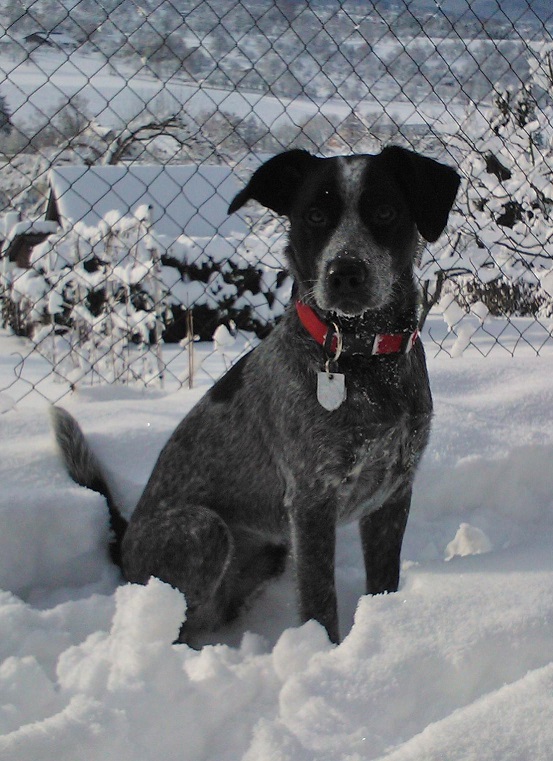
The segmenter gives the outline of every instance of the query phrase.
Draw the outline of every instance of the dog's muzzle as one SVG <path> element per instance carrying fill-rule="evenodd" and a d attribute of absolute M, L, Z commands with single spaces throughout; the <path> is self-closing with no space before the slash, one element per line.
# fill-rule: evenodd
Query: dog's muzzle
<path fill-rule="evenodd" d="M 351 257 L 339 257 L 329 263 L 326 275 L 326 292 L 330 307 L 348 314 L 358 314 L 367 308 L 370 295 L 369 273 L 366 265 L 362 260 Z"/>

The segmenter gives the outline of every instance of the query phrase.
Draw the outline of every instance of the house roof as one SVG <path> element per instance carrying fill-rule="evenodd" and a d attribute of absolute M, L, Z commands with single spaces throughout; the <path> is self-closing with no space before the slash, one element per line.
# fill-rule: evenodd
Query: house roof
<path fill-rule="evenodd" d="M 52 168 L 49 176 L 51 195 L 45 219 L 57 221 L 64 227 L 72 227 L 77 221 L 95 227 L 108 215 L 113 218 L 113 211 L 123 216 L 136 213 L 144 205 L 149 205 L 153 230 L 157 233 L 174 239 L 183 234 L 193 237 L 245 235 L 247 228 L 245 221 L 239 214 L 227 215 L 227 207 L 239 188 L 231 169 L 214 165 L 171 165 L 167 166 L 134 164 L 127 166 L 65 166 Z"/>

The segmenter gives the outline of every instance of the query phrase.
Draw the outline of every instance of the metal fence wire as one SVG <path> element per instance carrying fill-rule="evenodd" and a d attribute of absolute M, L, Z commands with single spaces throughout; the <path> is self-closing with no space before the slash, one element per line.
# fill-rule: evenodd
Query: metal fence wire
<path fill-rule="evenodd" d="M 454 3 L 272 0 L 140 0 L 33 0 L 9 0 L 0 9 L 0 230 L 1 250 L 0 293 L 5 341 L 12 334 L 17 358 L 12 386 L 16 401 L 30 391 L 59 398 L 76 384 L 115 381 L 178 385 L 191 382 L 194 370 L 211 373 L 234 354 L 272 329 L 289 297 L 291 286 L 283 257 L 286 224 L 268 212 L 250 207 L 241 215 L 226 216 L 227 203 L 249 175 L 266 157 L 295 146 L 322 155 L 378 152 L 384 144 L 400 144 L 458 167 L 464 180 L 445 236 L 421 252 L 418 274 L 421 286 L 421 318 L 430 351 L 459 355 L 468 347 L 483 354 L 526 346 L 539 353 L 551 338 L 553 306 L 553 10 L 548 0 L 510 2 Z"/>

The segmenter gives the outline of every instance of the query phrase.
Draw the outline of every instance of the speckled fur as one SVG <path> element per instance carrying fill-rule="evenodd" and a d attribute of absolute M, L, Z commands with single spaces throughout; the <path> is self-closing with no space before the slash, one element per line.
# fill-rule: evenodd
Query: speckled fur
<path fill-rule="evenodd" d="M 281 571 L 287 554 L 291 553 L 295 567 L 301 620 L 314 618 L 324 625 L 332 641 L 339 641 L 334 574 L 335 528 L 341 522 L 359 520 L 369 593 L 397 590 L 401 544 L 407 519 L 415 471 L 429 436 L 432 405 L 422 344 L 418 340 L 411 353 L 380 357 L 344 356 L 337 368 L 346 375 L 347 399 L 336 411 L 328 412 L 316 400 L 316 377 L 326 361 L 323 349 L 306 333 L 292 304 L 271 334 L 217 383 L 179 425 L 163 449 L 121 541 L 121 567 L 127 580 L 144 584 L 152 574 L 183 590 L 189 607 L 181 635 L 184 641 L 203 629 L 215 629 L 236 614 L 244 600 L 267 579 Z M 451 169 L 397 147 L 376 155 L 320 160 L 302 151 L 286 152 L 263 165 L 230 207 L 233 212 L 251 198 L 289 217 L 291 224 L 288 257 L 296 294 L 329 319 L 362 338 L 376 331 L 409 331 L 415 326 L 417 297 L 412 270 L 420 234 L 434 241 L 444 228 L 457 189 L 458 177 Z M 343 297 L 326 284 L 330 264 L 343 258 L 363 261 L 364 282 Z M 373 205 L 392 204 L 398 213 L 392 230 L 372 223 Z M 305 218 L 318 221 L 314 229 Z"/>

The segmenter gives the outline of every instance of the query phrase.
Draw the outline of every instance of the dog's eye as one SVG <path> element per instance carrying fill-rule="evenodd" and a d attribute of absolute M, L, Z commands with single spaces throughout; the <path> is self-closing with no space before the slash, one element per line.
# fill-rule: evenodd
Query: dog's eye
<path fill-rule="evenodd" d="M 327 221 L 326 215 L 320 208 L 316 207 L 310 207 L 305 214 L 305 218 L 306 222 L 312 226 L 316 227 L 320 227 L 325 225 Z"/>
<path fill-rule="evenodd" d="M 375 224 L 380 225 L 387 225 L 394 221 L 398 215 L 395 207 L 389 204 L 382 204 L 373 209 L 372 218 Z"/>

